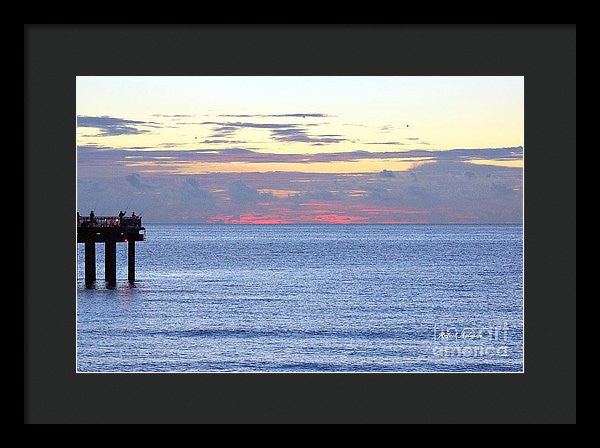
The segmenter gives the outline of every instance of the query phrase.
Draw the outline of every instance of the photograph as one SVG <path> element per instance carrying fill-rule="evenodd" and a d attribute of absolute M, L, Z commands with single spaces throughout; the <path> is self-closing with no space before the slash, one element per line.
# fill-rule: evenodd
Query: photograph
<path fill-rule="evenodd" d="M 70 367 L 78 374 L 283 373 L 516 374 L 527 372 L 524 347 L 527 332 L 524 259 L 525 103 L 525 76 L 138 76 L 76 75 L 75 80 L 74 172 L 63 166 L 59 172 L 76 178 L 76 203 L 70 205 L 76 224 L 73 246 L 63 248 L 74 253 L 75 365 Z"/>

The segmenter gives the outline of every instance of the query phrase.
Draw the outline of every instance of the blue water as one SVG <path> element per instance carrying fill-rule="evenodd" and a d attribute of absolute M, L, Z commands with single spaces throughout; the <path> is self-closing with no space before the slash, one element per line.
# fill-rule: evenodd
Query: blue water
<path fill-rule="evenodd" d="M 77 328 L 77 370 L 81 372 L 175 372 L 216 371 L 292 372 L 498 372 L 523 370 L 523 335 L 522 226 L 413 225 L 284 225 L 146 225 L 148 241 L 136 243 L 137 281 L 133 288 L 127 284 L 127 245 L 118 243 L 117 288 L 108 290 L 104 285 L 103 245 L 97 245 L 97 287 L 85 289 L 83 245 L 78 245 Z"/>

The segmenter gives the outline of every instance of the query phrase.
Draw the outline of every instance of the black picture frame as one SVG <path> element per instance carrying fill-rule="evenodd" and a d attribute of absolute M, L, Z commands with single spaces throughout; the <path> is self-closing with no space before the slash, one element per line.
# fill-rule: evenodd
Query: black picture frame
<path fill-rule="evenodd" d="M 30 423 L 436 423 L 574 423 L 576 416 L 576 25 L 480 25 L 263 26 L 156 25 L 24 25 L 24 212 L 25 222 L 24 323 L 24 421 Z M 79 374 L 75 373 L 75 318 L 76 254 L 73 249 L 75 234 L 75 79 L 77 75 L 512 75 L 525 76 L 525 333 L 525 373 L 487 374 Z M 37 224 L 43 216 L 44 220 L 43 232 Z"/>

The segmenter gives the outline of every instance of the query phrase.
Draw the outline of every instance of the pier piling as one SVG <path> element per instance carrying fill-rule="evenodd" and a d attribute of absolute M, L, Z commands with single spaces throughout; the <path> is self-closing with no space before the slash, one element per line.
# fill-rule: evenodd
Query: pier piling
<path fill-rule="evenodd" d="M 93 285 L 96 279 L 96 265 L 95 242 L 85 242 L 85 283 L 87 287 Z"/>
<path fill-rule="evenodd" d="M 135 240 L 128 240 L 128 280 L 131 284 L 135 282 Z"/>
<path fill-rule="evenodd" d="M 110 285 L 116 285 L 116 241 L 105 241 L 105 281 Z"/>

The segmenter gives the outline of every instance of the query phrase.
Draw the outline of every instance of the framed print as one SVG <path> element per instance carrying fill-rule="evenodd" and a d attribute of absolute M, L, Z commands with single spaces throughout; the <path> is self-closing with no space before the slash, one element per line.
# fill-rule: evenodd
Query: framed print
<path fill-rule="evenodd" d="M 575 195 L 576 87 L 575 26 L 390 26 L 213 26 L 151 25 L 62 26 L 26 25 L 24 34 L 25 138 L 25 422 L 36 423 L 574 423 L 576 419 Z"/>

